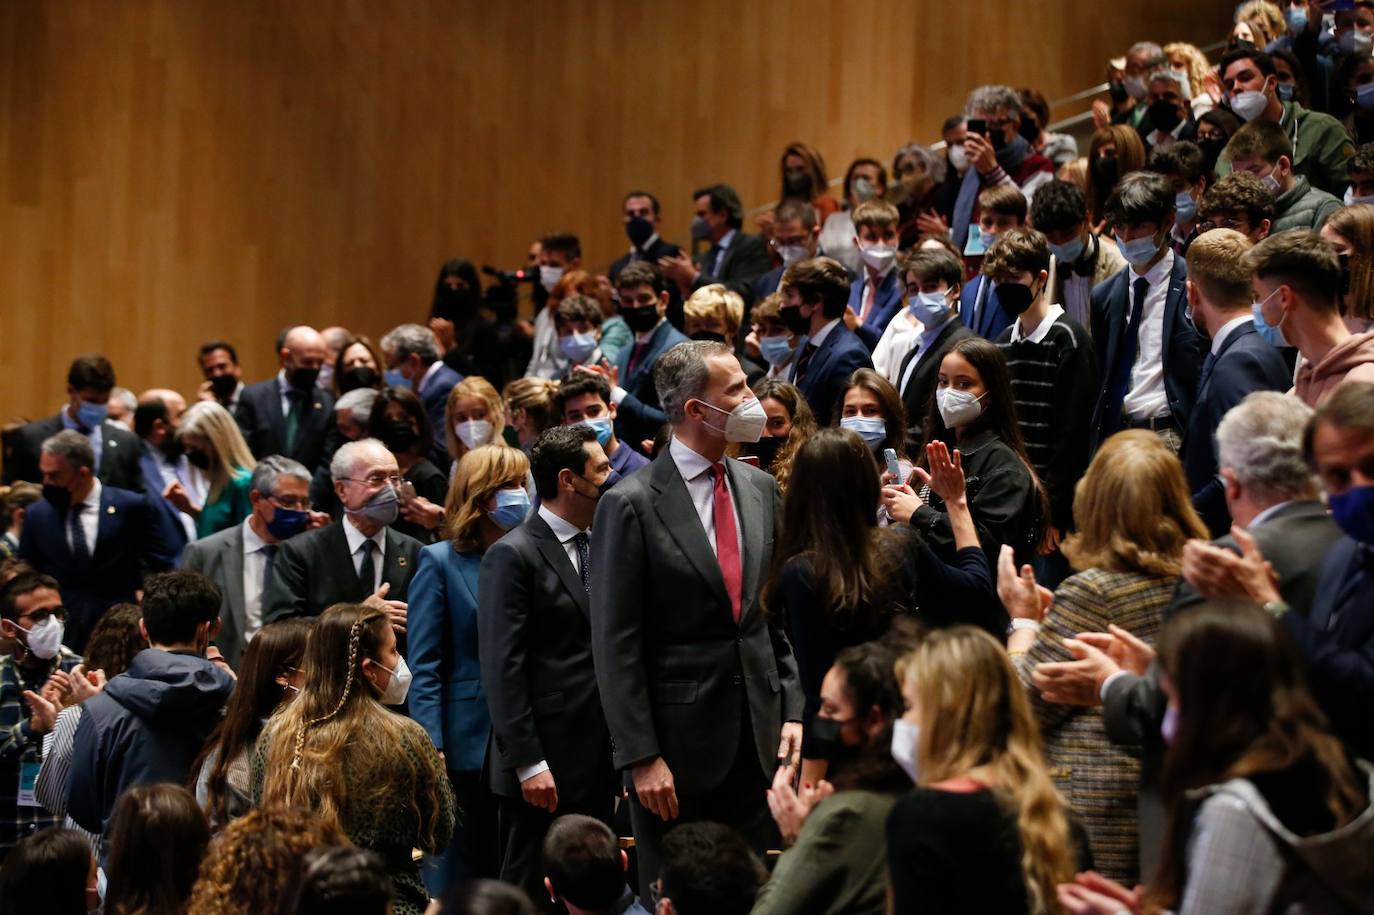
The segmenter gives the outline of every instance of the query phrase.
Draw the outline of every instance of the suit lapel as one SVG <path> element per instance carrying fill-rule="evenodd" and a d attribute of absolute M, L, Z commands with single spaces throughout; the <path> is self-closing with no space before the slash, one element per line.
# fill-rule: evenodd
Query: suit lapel
<path fill-rule="evenodd" d="M 405 554 L 401 539 L 391 528 L 385 528 L 386 550 L 381 581 L 392 585 L 391 591 L 396 592 L 408 581 L 413 571 L 409 558 Z M 390 593 L 389 598 L 397 599 L 395 593 Z"/>
<path fill-rule="evenodd" d="M 1111 307 L 1106 322 L 1108 331 L 1107 350 L 1102 363 L 1108 373 L 1115 364 L 1129 318 L 1130 312 L 1129 292 L 1130 288 L 1129 280 L 1130 268 L 1118 274 L 1111 295 Z"/>
<path fill-rule="evenodd" d="M 578 572 L 574 569 L 564 548 L 546 521 L 536 513 L 526 523 L 529 533 L 537 542 L 540 553 L 558 577 L 564 588 L 577 604 L 583 615 L 589 618 L 589 597 Z"/>
<path fill-rule="evenodd" d="M 266 407 L 269 423 L 277 437 L 282 449 L 286 449 L 286 435 L 285 416 L 282 411 L 282 397 L 278 379 L 274 376 L 268 388 L 268 394 Z"/>
<path fill-rule="evenodd" d="M 221 559 L 225 571 L 230 611 L 241 635 L 246 631 L 246 619 L 245 596 L 243 588 L 244 564 L 244 542 L 242 525 L 235 527 L 235 534 L 225 542 Z"/>
<path fill-rule="evenodd" d="M 1170 357 L 1170 343 L 1176 330 L 1175 324 L 1183 325 L 1187 320 L 1184 307 L 1186 299 L 1186 270 L 1183 266 L 1183 260 L 1175 254 L 1166 298 L 1162 338 L 1161 339 L 1163 377 L 1168 380 Z"/>
<path fill-rule="evenodd" d="M 698 573 L 712 588 L 722 603 L 728 604 L 729 599 L 716 556 L 707 537 L 683 479 L 667 448 L 646 472 L 652 472 L 651 483 L 660 496 L 654 502 L 654 507 L 672 538 Z"/>
<path fill-rule="evenodd" d="M 628 388 L 633 385 L 637 386 L 644 375 L 650 371 L 656 359 L 657 354 L 668 326 L 667 321 L 662 321 L 648 339 L 646 349 L 636 365 L 635 370 L 624 385 Z M 623 351 L 627 354 L 624 368 L 628 369 L 629 361 L 632 356 L 634 342 Z"/>
<path fill-rule="evenodd" d="M 745 475 L 734 460 L 726 460 L 727 474 L 734 492 L 741 530 L 741 540 L 743 547 L 741 622 L 754 604 L 763 572 L 762 565 L 763 545 L 765 538 L 763 504 L 758 488 L 744 479 Z"/>
<path fill-rule="evenodd" d="M 122 525 L 122 510 L 114 505 L 108 488 L 102 488 L 98 517 L 96 541 L 89 549 L 93 567 L 104 553 L 111 549 L 117 534 L 117 528 Z"/>

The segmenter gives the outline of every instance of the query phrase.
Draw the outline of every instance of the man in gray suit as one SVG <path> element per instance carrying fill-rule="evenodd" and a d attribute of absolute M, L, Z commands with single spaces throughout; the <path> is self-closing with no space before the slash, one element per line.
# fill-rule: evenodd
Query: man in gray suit
<path fill-rule="evenodd" d="M 401 479 L 396 459 L 379 440 L 368 438 L 342 445 L 329 464 L 335 492 L 343 509 L 343 519 L 284 542 L 275 557 L 272 578 L 263 598 L 264 623 L 296 616 L 315 617 L 335 603 L 368 603 L 386 611 L 400 640 L 405 632 L 408 584 L 416 569 L 421 543 L 388 527 L 399 516 L 397 486 Z"/>
<path fill-rule="evenodd" d="M 1342 534 L 1319 499 L 1320 485 L 1302 455 L 1302 437 L 1312 411 L 1298 399 L 1273 391 L 1254 392 L 1226 414 L 1216 431 L 1218 457 L 1228 510 L 1235 525 L 1251 533 L 1278 575 L 1280 592 L 1288 605 L 1305 614 L 1311 602 L 1322 563 L 1317 561 Z M 1080 660 L 1038 665 L 1033 678 L 1046 701 L 1088 705 L 1102 703 L 1105 731 L 1115 744 L 1140 748 L 1142 765 L 1139 801 L 1142 878 L 1151 878 L 1166 831 L 1166 819 L 1158 790 L 1164 748 L 1159 729 L 1168 703 L 1160 686 L 1152 649 L 1127 635 L 1087 634 L 1080 646 L 1071 649 Z M 1204 599 L 1181 578 L 1166 617 L 1202 603 Z M 1213 543 L 1240 552 L 1229 534 Z"/>
<path fill-rule="evenodd" d="M 602 494 L 595 517 L 591 547 L 591 615 L 594 662 L 612 741 L 613 764 L 627 775 L 642 899 L 660 869 L 661 836 L 676 823 L 714 819 L 736 828 L 760 853 L 778 840 L 766 803 L 766 792 L 780 759 L 791 758 L 800 745 L 803 698 L 793 651 L 780 625 L 759 607 L 758 596 L 770 565 L 780 498 L 773 476 L 723 455 L 728 442 L 757 441 L 766 418 L 729 346 L 712 342 L 687 342 L 668 351 L 655 366 L 656 388 L 675 435 L 654 462 Z"/>
<path fill-rule="evenodd" d="M 309 490 L 311 475 L 302 464 L 275 454 L 260 461 L 252 475 L 250 497 L 253 511 L 243 523 L 187 545 L 182 557 L 182 567 L 203 573 L 216 584 L 222 596 L 219 632 L 215 642 L 223 656 L 236 671 L 246 646 L 263 624 L 263 598 L 272 577 L 274 558 L 280 543 L 305 530 L 312 518 Z M 316 516 L 321 521 L 327 524 L 327 516 Z"/>

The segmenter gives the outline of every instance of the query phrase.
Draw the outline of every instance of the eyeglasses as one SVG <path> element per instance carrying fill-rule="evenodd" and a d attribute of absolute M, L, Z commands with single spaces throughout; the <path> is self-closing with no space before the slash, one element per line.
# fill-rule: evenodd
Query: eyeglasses
<path fill-rule="evenodd" d="M 362 483 L 369 486 L 377 487 L 388 483 L 393 486 L 399 485 L 403 478 L 399 473 L 394 473 L 388 474 L 384 472 L 375 472 L 362 479 L 354 478 L 339 478 L 345 481 Z"/>
<path fill-rule="evenodd" d="M 55 618 L 60 622 L 65 623 L 68 613 L 66 607 L 57 607 L 34 611 L 31 613 L 21 615 L 16 619 L 27 619 L 31 621 L 33 626 L 38 626 L 44 624 L 50 617 Z"/>
<path fill-rule="evenodd" d="M 269 502 L 276 507 L 289 510 L 308 511 L 312 510 L 312 503 L 307 497 L 288 497 L 282 498 L 273 496 L 269 498 Z"/>

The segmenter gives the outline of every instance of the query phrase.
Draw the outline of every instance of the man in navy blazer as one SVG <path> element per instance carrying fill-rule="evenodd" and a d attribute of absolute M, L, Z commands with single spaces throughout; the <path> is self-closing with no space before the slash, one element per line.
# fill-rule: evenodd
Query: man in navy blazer
<path fill-rule="evenodd" d="M 620 312 L 634 334 L 634 342 L 622 350 L 610 371 L 594 366 L 578 366 L 576 371 L 590 371 L 605 375 L 612 382 L 612 399 L 616 406 L 615 432 L 618 439 L 642 452 L 641 442 L 654 437 L 666 421 L 653 381 L 653 367 L 662 354 L 688 339 L 665 319 L 669 298 L 668 284 L 658 266 L 639 260 L 626 266 L 619 275 Z"/>
<path fill-rule="evenodd" d="M 998 297 L 995 284 L 986 276 L 979 274 L 968 280 L 963 289 L 960 301 L 960 319 L 975 335 L 991 340 L 996 340 L 1015 318 L 1004 310 Z"/>
<path fill-rule="evenodd" d="M 42 443 L 39 461 L 45 497 L 27 508 L 18 555 L 40 572 L 58 579 L 68 615 L 64 643 L 80 654 L 93 627 L 110 605 L 136 600 L 146 574 L 172 569 L 175 558 L 173 543 L 175 536 L 168 523 L 144 495 L 101 484 L 94 474 L 94 452 L 87 437 L 73 430 L 63 430 Z"/>
<path fill-rule="evenodd" d="M 174 390 L 154 389 L 141 393 L 133 418 L 134 430 L 140 441 L 140 466 L 150 503 L 168 520 L 171 532 L 176 535 L 175 549 L 178 563 L 183 548 L 196 537 L 195 518 L 179 510 L 164 494 L 174 481 L 189 490 L 192 482 L 191 469 L 176 441 L 176 432 L 180 417 L 186 408 L 184 399 Z"/>
<path fill-rule="evenodd" d="M 860 320 L 854 331 L 870 353 L 876 348 L 888 324 L 903 306 L 904 284 L 896 263 L 899 215 L 895 206 L 875 198 L 860 204 L 853 213 L 859 255 L 864 265 L 861 275 L 851 283 L 848 306 Z"/>
<path fill-rule="evenodd" d="M 276 453 L 291 458 L 308 467 L 317 467 L 326 455 L 328 443 L 333 442 L 333 396 L 316 384 L 327 354 L 327 347 L 321 334 L 310 326 L 299 325 L 290 328 L 282 337 L 278 352 L 280 364 L 279 372 L 272 378 L 244 387 L 239 396 L 236 418 L 246 442 L 257 460 Z"/>
<path fill-rule="evenodd" d="M 1287 391 L 1293 378 L 1279 349 L 1262 339 L 1253 326 L 1251 311 L 1252 291 L 1249 274 L 1241 260 L 1251 244 L 1243 234 L 1229 229 L 1215 229 L 1195 238 L 1187 253 L 1187 298 L 1194 323 L 1212 342 L 1202 366 L 1197 397 L 1183 439 L 1181 455 L 1195 510 L 1199 512 L 1214 538 L 1229 532 L 1231 517 L 1226 507 L 1225 488 L 1218 475 L 1216 430 L 1224 415 L 1254 390 Z"/>
<path fill-rule="evenodd" d="M 438 468 L 447 468 L 452 459 L 447 450 L 446 433 L 446 407 L 450 391 L 464 376 L 444 363 L 441 358 L 438 340 L 430 328 L 417 324 L 404 324 L 395 328 L 382 337 L 380 344 L 388 364 L 388 370 L 397 372 L 408 381 L 421 400 L 432 427 L 433 439 L 429 456 Z"/>
<path fill-rule="evenodd" d="M 1175 256 L 1170 245 L 1175 196 L 1171 183 L 1161 175 L 1136 171 L 1123 177 L 1107 201 L 1106 214 L 1128 266 L 1093 289 L 1090 328 L 1098 357 L 1101 381 L 1091 426 L 1093 448 L 1116 432 L 1132 428 L 1150 428 L 1176 452 L 1187 429 L 1198 386 L 1202 341 L 1187 315 L 1186 266 L 1182 258 Z"/>
<path fill-rule="evenodd" d="M 786 380 L 800 388 L 819 424 L 829 425 L 832 421 L 845 384 L 856 369 L 873 367 L 869 351 L 856 334 L 843 321 L 850 294 L 850 282 L 844 267 L 831 258 L 820 257 L 798 262 L 785 273 L 783 283 L 784 302 L 779 314 L 794 333 L 805 334 Z"/>

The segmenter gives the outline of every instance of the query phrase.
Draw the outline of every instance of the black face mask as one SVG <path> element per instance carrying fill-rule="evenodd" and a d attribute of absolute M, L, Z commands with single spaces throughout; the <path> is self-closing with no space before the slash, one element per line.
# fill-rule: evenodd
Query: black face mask
<path fill-rule="evenodd" d="M 861 746 L 850 746 L 844 742 L 841 735 L 842 723 L 834 719 L 817 716 L 805 736 L 803 759 L 822 759 L 832 764 L 840 764 L 854 759 L 861 751 Z"/>
<path fill-rule="evenodd" d="M 1177 107 L 1174 103 L 1161 99 L 1151 104 L 1146 112 L 1151 124 L 1158 130 L 1168 133 L 1178 126 L 1182 119 Z"/>
<path fill-rule="evenodd" d="M 801 315 L 800 306 L 788 306 L 779 308 L 779 316 L 782 322 L 792 334 L 800 336 L 808 333 L 810 326 L 810 320 Z"/>
<path fill-rule="evenodd" d="M 998 128 L 994 128 L 989 131 L 988 139 L 992 144 L 994 151 L 1000 151 L 1006 147 L 1009 143 L 1005 130 Z"/>
<path fill-rule="evenodd" d="M 295 368 L 288 371 L 287 376 L 290 386 L 297 391 L 309 392 L 313 390 L 318 379 L 320 369 L 302 368 Z"/>
<path fill-rule="evenodd" d="M 708 331 L 697 331 L 690 335 L 689 339 L 696 341 L 706 341 L 722 343 L 726 343 L 726 338 L 721 334 Z"/>
<path fill-rule="evenodd" d="M 1040 129 L 1035 121 L 1027 117 L 1023 117 L 1019 124 L 1018 133 L 1029 142 L 1033 142 L 1040 136 Z"/>
<path fill-rule="evenodd" d="M 224 374 L 211 379 L 211 389 L 217 400 L 224 402 L 229 400 L 237 388 L 239 379 L 232 375 Z"/>
<path fill-rule="evenodd" d="M 1123 83 L 1115 82 L 1111 82 L 1108 87 L 1110 97 L 1113 103 L 1118 105 L 1123 103 L 1130 97 Z"/>
<path fill-rule="evenodd" d="M 1011 282 L 997 284 L 996 291 L 998 300 L 1003 310 L 1009 317 L 1016 318 L 1025 312 L 1030 306 L 1034 299 L 1032 288 L 1022 283 Z"/>
<path fill-rule="evenodd" d="M 1091 169 L 1094 180 L 1103 191 L 1108 191 L 1116 185 L 1119 174 L 1119 167 L 1116 158 L 1098 158 L 1092 164 Z"/>
<path fill-rule="evenodd" d="M 189 463 L 193 466 L 203 471 L 208 470 L 211 466 L 212 462 L 210 457 L 206 452 L 189 448 L 185 450 L 185 455 Z"/>
<path fill-rule="evenodd" d="M 612 469 L 605 480 L 600 484 L 594 484 L 586 478 L 578 475 L 578 478 L 588 485 L 595 487 L 598 496 L 594 497 L 588 496 L 579 490 L 577 494 L 597 502 L 611 488 L 622 479 L 621 475 L 613 469 Z"/>
<path fill-rule="evenodd" d="M 375 369 L 365 365 L 359 365 L 349 369 L 338 378 L 341 393 L 347 393 L 353 390 L 363 388 L 376 388 L 382 380 Z"/>
<path fill-rule="evenodd" d="M 804 171 L 787 171 L 784 176 L 784 185 L 788 196 L 797 198 L 810 199 L 812 195 L 812 179 L 810 174 Z"/>
<path fill-rule="evenodd" d="M 160 449 L 166 459 L 170 462 L 174 463 L 184 454 L 184 447 L 179 440 L 173 436 L 168 438 L 160 447 Z"/>
<path fill-rule="evenodd" d="M 419 439 L 419 435 L 409 419 L 397 418 L 386 421 L 386 425 L 383 430 L 382 439 L 387 448 L 394 453 L 408 452 Z"/>
<path fill-rule="evenodd" d="M 766 470 L 770 468 L 776 459 L 778 451 L 787 440 L 786 436 L 766 436 L 760 438 L 757 442 L 741 444 L 742 452 L 747 455 L 751 455 L 758 458 L 760 468 Z"/>
<path fill-rule="evenodd" d="M 652 330 L 659 322 L 659 316 L 657 308 L 653 306 L 628 308 L 622 305 L 619 310 L 621 315 L 631 330 L 636 333 L 643 333 Z"/>
<path fill-rule="evenodd" d="M 626 236 L 636 248 L 642 249 L 654 233 L 654 225 L 648 220 L 637 216 L 631 218 L 625 225 Z"/>
<path fill-rule="evenodd" d="M 64 514 L 68 509 L 71 502 L 71 493 L 67 488 L 53 484 L 42 484 L 42 497 L 59 512 Z"/>

